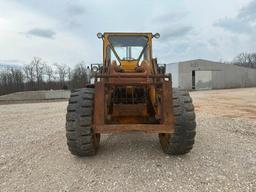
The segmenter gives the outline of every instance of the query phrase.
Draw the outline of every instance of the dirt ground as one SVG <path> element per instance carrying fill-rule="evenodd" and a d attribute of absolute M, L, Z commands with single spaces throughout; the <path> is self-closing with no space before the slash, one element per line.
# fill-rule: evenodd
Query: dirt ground
<path fill-rule="evenodd" d="M 66 147 L 65 128 L 65 114 L 67 102 L 35 103 L 0 105 L 0 191 L 98 191 L 183 191 L 231 191 L 252 192 L 256 191 L 256 88 L 242 89 L 218 90 L 195 92 L 191 93 L 196 107 L 197 121 L 197 133 L 195 147 L 189 154 L 182 156 L 168 156 L 163 153 L 159 144 L 157 135 L 152 134 L 134 133 L 106 135 L 102 137 L 100 149 L 97 156 L 88 158 L 78 158 L 71 155 Z"/>

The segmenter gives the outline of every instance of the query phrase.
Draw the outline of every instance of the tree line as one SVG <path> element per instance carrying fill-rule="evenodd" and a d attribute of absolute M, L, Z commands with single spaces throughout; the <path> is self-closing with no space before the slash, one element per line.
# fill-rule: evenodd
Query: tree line
<path fill-rule="evenodd" d="M 34 57 L 32 61 L 24 66 L 20 68 L 14 67 L 10 67 L 4 70 L 0 71 L 0 95 L 2 95 L 20 91 L 28 91 L 58 89 L 74 89 L 84 87 L 84 85 L 90 81 L 90 71 L 89 67 L 82 62 L 78 64 L 72 68 L 64 64 L 54 63 L 53 65 L 49 65 L 39 57 Z M 233 59 L 232 64 L 245 67 L 254 68 L 256 69 L 256 53 L 241 53 Z"/>
<path fill-rule="evenodd" d="M 254 68 L 256 69 L 256 53 L 242 53 L 240 54 L 233 59 L 232 64 L 245 67 Z"/>
<path fill-rule="evenodd" d="M 0 95 L 2 95 L 20 91 L 33 91 L 40 90 L 63 89 L 74 89 L 84 87 L 85 84 L 89 83 L 90 79 L 90 71 L 89 67 L 82 62 L 78 64 L 72 68 L 64 64 L 53 63 L 53 65 L 49 65 L 44 61 L 40 58 L 34 57 L 32 61 L 28 64 L 27 64 L 20 68 L 16 67 L 10 67 L 0 71 Z"/>

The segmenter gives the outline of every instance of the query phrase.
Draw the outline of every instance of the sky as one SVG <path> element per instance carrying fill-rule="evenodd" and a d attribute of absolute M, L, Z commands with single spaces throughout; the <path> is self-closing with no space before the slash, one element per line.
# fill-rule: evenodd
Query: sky
<path fill-rule="evenodd" d="M 161 35 L 160 39 L 154 39 L 154 56 L 158 58 L 159 63 L 169 63 L 187 60 L 198 59 L 206 59 L 216 61 L 229 61 L 241 52 L 256 52 L 256 0 L 177 0 L 128 0 L 124 1 L 116 0 L 96 0 L 92 1 L 84 0 L 0 0 L 0 63 L 29 63 L 34 56 L 40 57 L 49 64 L 56 63 L 66 64 L 72 66 L 82 61 L 86 63 L 97 63 L 102 62 L 102 40 L 97 39 L 96 34 L 99 32 L 150 32 L 154 33 L 159 32 Z"/>

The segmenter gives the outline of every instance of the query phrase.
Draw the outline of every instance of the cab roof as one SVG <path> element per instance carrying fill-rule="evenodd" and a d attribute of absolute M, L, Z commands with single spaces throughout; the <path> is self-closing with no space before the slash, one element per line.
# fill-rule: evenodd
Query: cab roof
<path fill-rule="evenodd" d="M 104 32 L 104 35 L 147 35 L 148 36 L 153 34 L 149 32 L 148 32 Z"/>

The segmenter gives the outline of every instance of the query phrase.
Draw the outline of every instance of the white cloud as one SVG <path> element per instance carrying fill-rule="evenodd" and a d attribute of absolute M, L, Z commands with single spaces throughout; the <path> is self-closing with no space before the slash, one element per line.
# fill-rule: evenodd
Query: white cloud
<path fill-rule="evenodd" d="M 0 45 L 1 59 L 22 60 L 29 62 L 33 56 L 39 56 L 50 63 L 57 62 L 66 63 L 72 65 L 82 60 L 86 62 L 101 62 L 102 58 L 102 42 L 96 38 L 96 32 L 113 31 L 144 31 L 161 32 L 162 40 L 154 40 L 155 45 L 154 50 L 160 62 L 171 62 L 175 61 L 202 58 L 216 60 L 223 59 L 225 60 L 230 59 L 240 52 L 247 51 L 255 51 L 255 45 L 248 43 L 253 38 L 250 33 L 241 32 L 236 34 L 229 33 L 232 30 L 245 30 L 248 32 L 251 28 L 251 23 L 247 29 L 248 23 L 241 22 L 240 18 L 245 18 L 248 20 L 255 18 L 253 4 L 249 5 L 250 0 L 227 0 L 223 1 L 219 0 L 214 1 L 196 0 L 169 1 L 165 0 L 161 1 L 147 0 L 142 1 L 132 0 L 127 1 L 109 0 L 107 4 L 103 0 L 95 1 L 80 1 L 58 0 L 53 1 L 47 0 L 43 1 L 25 0 L 0 1 Z M 25 34 L 29 34 L 30 38 L 27 38 Z M 219 23 L 217 27 L 215 23 Z"/>
<path fill-rule="evenodd" d="M 27 37 L 34 36 L 45 38 L 53 39 L 56 34 L 53 30 L 49 29 L 35 28 L 34 28 L 30 30 L 25 33 L 25 34 Z"/>
<path fill-rule="evenodd" d="M 7 3 L 0 2 L 0 7 L 5 7 L 4 11 L 0 13 L 0 24 L 1 28 L 0 33 L 0 45 L 1 59 L 14 60 L 24 60 L 28 63 L 35 56 L 39 56 L 41 57 L 50 63 L 57 62 L 67 63 L 73 65 L 82 60 L 90 57 L 89 45 L 87 44 L 86 39 L 82 39 L 67 30 L 65 31 L 59 29 L 59 21 L 53 17 L 38 12 L 31 7 L 27 7 L 18 3 L 13 2 Z M 35 36 L 48 37 L 50 38 L 26 38 Z"/>
<path fill-rule="evenodd" d="M 227 17 L 216 22 L 215 25 L 221 27 L 226 30 L 236 33 L 245 33 L 249 34 L 254 35 L 256 30 L 256 0 L 254 0 L 246 6 L 241 9 L 237 15 L 237 16 L 229 18 L 230 17 Z"/>

